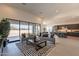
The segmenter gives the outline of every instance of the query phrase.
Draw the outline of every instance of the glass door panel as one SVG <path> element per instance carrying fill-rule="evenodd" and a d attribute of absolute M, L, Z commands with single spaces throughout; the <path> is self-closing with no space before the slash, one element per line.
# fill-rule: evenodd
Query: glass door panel
<path fill-rule="evenodd" d="M 20 37 L 23 33 L 27 34 L 25 35 L 28 36 L 28 23 L 26 22 L 20 22 Z"/>
<path fill-rule="evenodd" d="M 29 23 L 29 35 L 33 34 L 34 33 L 33 24 L 31 23 Z"/>
<path fill-rule="evenodd" d="M 8 36 L 8 40 L 11 41 L 19 40 L 19 21 L 11 20 L 9 20 L 10 24 L 10 31 Z"/>
<path fill-rule="evenodd" d="M 40 25 L 38 24 L 36 24 L 36 33 L 37 35 L 40 34 L 41 30 Z"/>
<path fill-rule="evenodd" d="M 10 32 L 8 38 L 9 41 L 13 41 L 20 40 L 21 35 L 24 33 L 27 35 L 25 36 L 31 35 L 32 34 L 37 35 L 41 32 L 41 28 L 39 24 L 27 22 L 19 21 L 13 20 L 9 20 L 10 24 Z"/>

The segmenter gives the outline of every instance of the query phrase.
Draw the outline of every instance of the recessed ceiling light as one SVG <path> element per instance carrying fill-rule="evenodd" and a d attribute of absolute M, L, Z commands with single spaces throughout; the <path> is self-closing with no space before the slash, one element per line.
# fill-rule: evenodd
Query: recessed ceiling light
<path fill-rule="evenodd" d="M 43 25 L 46 25 L 46 22 L 43 22 Z"/>
<path fill-rule="evenodd" d="M 56 10 L 56 14 L 57 13 L 60 11 Z"/>

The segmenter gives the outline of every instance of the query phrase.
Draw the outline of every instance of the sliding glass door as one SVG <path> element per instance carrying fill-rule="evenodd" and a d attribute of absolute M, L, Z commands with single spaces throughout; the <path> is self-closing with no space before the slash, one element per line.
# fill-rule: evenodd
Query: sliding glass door
<path fill-rule="evenodd" d="M 40 34 L 41 30 L 41 26 L 38 24 L 33 23 L 29 23 L 29 34 L 33 34 L 36 35 Z"/>
<path fill-rule="evenodd" d="M 34 28 L 32 23 L 29 23 L 29 28 L 28 32 L 29 30 L 29 35 L 35 34 L 34 33 Z"/>
<path fill-rule="evenodd" d="M 11 41 L 19 40 L 19 21 L 9 20 L 10 24 L 10 31 L 8 36 L 8 40 Z"/>
<path fill-rule="evenodd" d="M 40 34 L 41 30 L 41 26 L 38 24 L 36 24 L 35 28 L 36 26 L 36 35 Z"/>
<path fill-rule="evenodd" d="M 21 22 L 20 20 L 20 38 L 22 34 L 25 33 L 27 37 L 28 35 L 28 23 L 26 22 Z"/>
<path fill-rule="evenodd" d="M 29 35 L 37 35 L 42 31 L 40 29 L 42 28 L 40 26 L 42 25 L 38 24 L 24 21 L 11 20 L 9 20 L 10 24 L 10 32 L 8 38 L 8 39 L 11 43 L 11 41 L 16 41 L 21 39 L 21 36 L 24 32 L 26 35 L 27 38 L 28 36 Z"/>

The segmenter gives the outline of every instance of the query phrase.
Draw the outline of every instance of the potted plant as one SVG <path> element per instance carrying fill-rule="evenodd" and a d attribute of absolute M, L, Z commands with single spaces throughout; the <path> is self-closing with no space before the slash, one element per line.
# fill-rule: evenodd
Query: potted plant
<path fill-rule="evenodd" d="M 4 41 L 3 45 L 5 48 L 7 38 L 10 30 L 10 24 L 7 18 L 3 19 L 2 19 L 0 23 L 0 42 L 1 44 L 3 40 Z"/>

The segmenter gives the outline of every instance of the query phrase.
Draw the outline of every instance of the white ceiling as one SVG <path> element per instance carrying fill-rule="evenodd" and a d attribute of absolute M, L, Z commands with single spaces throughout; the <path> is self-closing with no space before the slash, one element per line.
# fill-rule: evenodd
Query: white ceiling
<path fill-rule="evenodd" d="M 65 21 L 65 22 L 68 22 L 69 21 L 69 19 L 76 18 L 77 17 L 78 18 L 79 15 L 79 4 L 76 3 L 70 3 L 69 5 L 68 3 L 26 3 L 26 4 L 22 4 L 22 3 L 20 3 L 18 4 L 16 3 L 16 4 L 6 4 L 15 7 L 22 9 L 22 10 L 26 11 L 36 16 L 40 17 L 49 23 L 52 23 L 54 24 L 59 22 L 64 22 Z M 78 21 L 79 21 L 77 18 L 77 22 L 76 23 L 78 22 L 79 23 Z M 52 20 L 52 21 L 49 21 L 49 20 Z M 65 20 L 64 19 L 65 19 Z M 64 21 L 63 20 L 64 20 Z M 68 21 L 67 21 L 68 20 Z M 74 22 L 74 21 L 73 22 Z"/>

